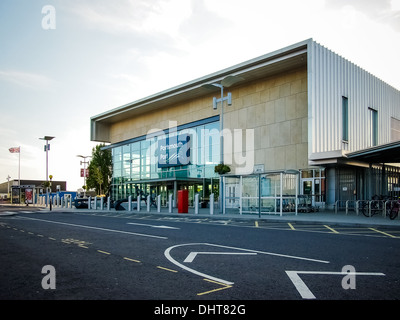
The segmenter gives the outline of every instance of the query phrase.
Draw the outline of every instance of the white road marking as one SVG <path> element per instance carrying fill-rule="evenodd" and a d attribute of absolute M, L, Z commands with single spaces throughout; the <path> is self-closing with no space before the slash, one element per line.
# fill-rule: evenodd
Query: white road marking
<path fill-rule="evenodd" d="M 193 262 L 193 261 L 198 254 L 202 254 L 217 255 L 257 255 L 257 253 L 251 253 L 253 252 L 246 253 L 228 252 L 190 252 L 190 253 L 184 261 L 185 263 L 189 263 Z"/>
<path fill-rule="evenodd" d="M 170 256 L 170 251 L 175 248 L 187 245 L 201 245 L 205 243 L 192 243 L 194 244 L 189 244 L 177 245 L 170 247 L 165 250 L 164 254 L 168 260 L 177 266 L 187 271 L 202 277 L 205 278 L 216 281 L 229 286 L 235 284 L 232 282 L 228 281 L 211 276 L 200 272 L 190 268 L 178 262 Z"/>
<path fill-rule="evenodd" d="M 2 211 L 4 212 L 0 212 L 0 216 L 11 216 L 16 214 L 16 212 L 8 211 Z"/>
<path fill-rule="evenodd" d="M 336 272 L 314 271 L 285 271 L 303 299 L 317 299 L 314 295 L 304 282 L 300 277 L 299 274 L 303 274 L 324 275 L 340 275 L 347 276 L 345 275 L 366 276 L 386 276 L 382 273 L 360 272 Z"/>
<path fill-rule="evenodd" d="M 150 227 L 154 228 L 169 229 L 173 229 L 180 230 L 180 228 L 173 227 L 161 225 L 150 225 L 148 224 L 134 223 L 131 222 L 126 224 L 134 225 Z"/>
<path fill-rule="evenodd" d="M 196 252 L 194 251 L 190 253 L 189 254 L 183 262 L 187 262 L 189 263 L 193 262 L 194 258 L 199 254 L 209 254 L 228 255 L 257 255 L 257 253 L 253 252 Z"/>
<path fill-rule="evenodd" d="M 256 250 L 246 249 L 234 247 L 220 245 L 210 244 L 207 243 L 206 245 L 219 247 L 221 248 L 225 248 L 237 250 L 242 251 L 251 252 L 268 255 L 276 256 L 281 257 L 294 259 L 303 260 L 321 263 L 330 263 L 329 261 L 314 259 L 296 256 L 281 254 L 269 252 L 260 251 Z"/>
<path fill-rule="evenodd" d="M 24 219 L 32 220 L 50 223 L 65 225 L 76 227 L 91 229 L 104 231 L 111 232 L 126 234 L 134 235 L 138 236 L 155 238 L 160 239 L 169 239 L 166 237 L 153 235 L 137 233 L 130 232 L 119 230 L 110 229 L 97 227 L 81 225 L 68 223 L 60 222 L 34 218 L 22 217 Z"/>
<path fill-rule="evenodd" d="M 172 263 L 181 268 L 196 275 L 228 285 L 233 285 L 234 283 L 229 281 L 211 276 L 193 269 L 186 266 L 172 258 L 170 253 L 172 249 L 179 247 L 195 245 L 202 245 L 230 249 L 241 251 L 244 251 L 252 253 L 256 253 L 281 257 L 302 260 L 323 263 L 329 263 L 329 261 L 320 260 L 294 256 L 280 254 L 255 250 L 246 249 L 234 247 L 220 245 L 207 243 L 190 243 L 186 244 L 181 244 L 169 247 L 165 250 L 164 254 L 167 259 Z"/>

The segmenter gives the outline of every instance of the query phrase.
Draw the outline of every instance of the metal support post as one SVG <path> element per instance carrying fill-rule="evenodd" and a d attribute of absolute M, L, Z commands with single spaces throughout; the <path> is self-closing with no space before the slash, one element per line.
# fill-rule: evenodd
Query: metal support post
<path fill-rule="evenodd" d="M 194 209 L 195 207 L 195 214 L 198 214 L 199 206 L 199 194 L 195 194 Z"/>

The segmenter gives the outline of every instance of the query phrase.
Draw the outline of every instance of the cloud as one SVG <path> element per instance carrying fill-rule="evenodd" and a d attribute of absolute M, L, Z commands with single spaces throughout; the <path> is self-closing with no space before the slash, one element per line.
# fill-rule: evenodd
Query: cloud
<path fill-rule="evenodd" d="M 68 3 L 66 9 L 73 13 L 84 23 L 90 28 L 113 34 L 120 34 L 132 33 L 136 34 L 143 33 L 148 34 L 160 33 L 176 35 L 178 29 L 181 21 L 184 20 L 189 13 L 189 8 L 190 2 L 186 0 L 120 0 L 116 3 L 110 1 L 98 0 L 94 6 L 92 1 L 84 0 L 76 1 Z"/>
<path fill-rule="evenodd" d="M 49 87 L 53 84 L 53 80 L 48 77 L 44 75 L 32 73 L 18 71 L 12 70 L 0 70 L 0 81 L 3 81 L 11 83 L 16 84 L 23 87 L 34 89 L 44 89 Z"/>
<path fill-rule="evenodd" d="M 400 32 L 400 0 L 326 0 L 327 8 L 339 9 L 352 10 L 352 8 L 366 15 L 370 18 L 379 23 L 386 24 L 393 28 L 396 32 Z"/>
<path fill-rule="evenodd" d="M 207 41 L 211 38 L 217 37 L 225 31 L 227 31 L 230 27 L 234 27 L 234 23 L 208 8 L 207 4 L 202 0 L 191 0 L 190 16 L 187 16 L 185 20 L 183 20 L 179 28 L 179 32 L 190 42 L 199 42 L 201 43 Z"/>

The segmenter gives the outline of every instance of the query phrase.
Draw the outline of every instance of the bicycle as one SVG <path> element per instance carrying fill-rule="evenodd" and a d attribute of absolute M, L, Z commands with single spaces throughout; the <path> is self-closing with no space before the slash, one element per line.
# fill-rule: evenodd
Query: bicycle
<path fill-rule="evenodd" d="M 400 201 L 399 199 L 392 202 L 391 208 L 389 214 L 389 218 L 392 220 L 394 220 L 398 215 L 400 207 Z"/>
<path fill-rule="evenodd" d="M 367 202 L 363 202 L 361 206 L 361 211 L 365 217 L 371 217 L 376 214 L 381 213 L 383 212 L 386 201 L 390 200 L 391 199 L 387 196 L 382 196 L 374 195 L 371 201 Z M 390 217 L 390 209 L 385 208 L 387 209 L 386 210 L 385 214 Z"/>

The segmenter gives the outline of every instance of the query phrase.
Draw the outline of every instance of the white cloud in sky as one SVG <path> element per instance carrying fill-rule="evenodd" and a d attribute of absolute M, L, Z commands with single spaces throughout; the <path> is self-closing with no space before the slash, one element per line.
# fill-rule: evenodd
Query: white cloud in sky
<path fill-rule="evenodd" d="M 8 148 L 21 145 L 21 171 L 26 179 L 44 179 L 45 167 L 43 144 L 38 138 L 45 135 L 55 135 L 49 157 L 49 167 L 57 180 L 66 179 L 71 190 L 80 187 L 84 180 L 78 176 L 80 168 L 78 154 L 90 155 L 94 143 L 90 142 L 89 129 L 90 117 L 166 89 L 306 39 L 311 38 L 353 62 L 400 90 L 400 66 L 397 59 L 400 48 L 400 0 L 283 0 L 279 1 L 263 0 L 234 1 L 230 0 L 87 0 L 51 1 L 56 10 L 57 29 L 45 31 L 41 29 L 42 3 L 26 0 L 2 0 L 0 7 L 0 107 L 4 116 L 0 117 L 0 162 L 0 183 L 9 174 L 15 179 L 14 156 L 8 152 Z M 29 117 L 21 117 L 21 111 L 25 112 Z"/>
<path fill-rule="evenodd" d="M 53 83 L 53 81 L 45 75 L 13 70 L 0 70 L 0 81 L 4 82 L 8 82 L 24 87 L 34 89 L 46 89 L 50 87 Z"/>

